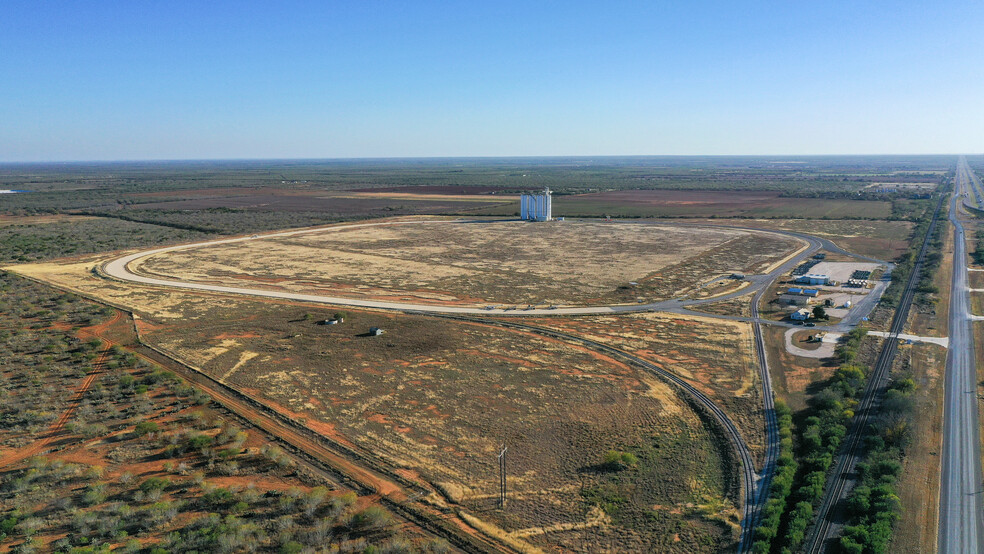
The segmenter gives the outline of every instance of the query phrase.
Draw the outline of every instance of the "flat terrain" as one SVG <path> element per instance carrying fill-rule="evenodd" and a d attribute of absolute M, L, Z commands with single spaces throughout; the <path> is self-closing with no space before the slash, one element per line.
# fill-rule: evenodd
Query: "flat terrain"
<path fill-rule="evenodd" d="M 929 344 L 914 344 L 903 349 L 900 353 L 903 364 L 908 366 L 910 374 L 923 394 L 916 401 L 915 414 L 912 420 L 912 442 L 909 446 L 898 488 L 903 510 L 890 551 L 910 553 L 933 552 L 937 549 L 939 509 L 940 450 L 942 437 L 942 414 L 939 408 L 943 401 L 943 369 L 946 353 L 941 347 Z"/>
<path fill-rule="evenodd" d="M 738 513 L 734 503 L 737 492 L 726 443 L 707 431 L 707 424 L 666 385 L 649 375 L 583 348 L 529 334 L 438 319 L 349 310 L 343 325 L 316 325 L 333 312 L 318 308 L 154 289 L 102 280 L 88 272 L 96 260 L 92 259 L 21 267 L 25 270 L 135 309 L 145 339 L 291 416 L 320 433 L 347 444 L 380 463 L 437 486 L 448 499 L 505 535 L 547 548 L 592 550 L 616 543 L 638 551 L 717 551 L 733 543 Z M 734 364 L 731 334 L 724 332 L 709 345 L 678 352 L 674 369 L 706 383 L 710 392 L 741 391 L 736 404 L 747 412 L 754 402 L 747 360 Z M 649 350 L 669 353 L 710 329 L 709 323 L 695 328 L 687 322 L 642 318 L 638 322 Z M 504 512 L 494 510 L 496 448 L 504 442 L 510 448 L 510 508 Z M 609 450 L 632 452 L 639 461 L 633 466 L 614 472 L 602 463 Z M 385 329 L 380 337 L 364 336 L 370 325 Z M 733 346 L 745 346 L 747 331 Z"/>
<path fill-rule="evenodd" d="M 828 239 L 840 247 L 857 254 L 887 261 L 893 261 L 907 249 L 914 224 L 907 221 L 865 220 L 839 220 L 801 219 L 746 219 L 726 220 L 720 223 L 767 229 L 801 232 Z M 703 220 L 713 225 L 716 220 Z"/>
<path fill-rule="evenodd" d="M 758 382 L 758 370 L 754 355 L 752 332 L 750 324 L 695 316 L 681 316 L 665 313 L 643 313 L 618 316 L 553 318 L 534 318 L 523 322 L 582 336 L 608 344 L 636 355 L 684 378 L 699 389 L 725 410 L 739 428 L 754 456 L 761 457 L 765 446 L 761 391 L 756 386 Z"/>
<path fill-rule="evenodd" d="M 864 201 L 843 199 L 786 197 L 777 192 L 767 191 L 635 190 L 622 190 L 566 196 L 555 196 L 552 209 L 556 215 L 572 217 L 609 215 L 615 217 L 719 217 L 798 218 L 806 217 L 823 218 L 883 218 L 892 214 L 892 202 L 877 200 Z M 517 206 L 503 206 L 475 212 L 490 215 L 509 215 L 517 210 Z"/>
<path fill-rule="evenodd" d="M 372 496 L 362 496 L 298 463 L 265 435 L 212 402 L 208 395 L 128 349 L 135 337 L 132 322 L 123 313 L 0 272 L 3 303 L 0 324 L 4 336 L 0 348 L 0 420 L 0 511 L 3 515 L 0 552 L 61 551 L 104 545 L 130 553 L 161 546 L 173 552 L 263 550 L 331 546 L 361 550 L 367 543 L 386 548 L 399 546 L 442 547 L 424 536 L 419 529 L 393 517 Z"/>
<path fill-rule="evenodd" d="M 127 210 L 180 210 L 225 209 L 259 211 L 300 212 L 318 212 L 340 216 L 384 214 L 388 215 L 405 214 L 454 212 L 506 203 L 518 203 L 518 197 L 498 198 L 494 196 L 357 192 L 347 193 L 312 191 L 288 191 L 273 189 L 253 189 L 238 191 L 229 191 L 225 196 L 210 191 L 197 191 L 188 198 L 177 200 L 166 200 L 166 196 L 152 197 L 154 202 L 132 204 Z"/>
<path fill-rule="evenodd" d="M 732 271 L 761 272 L 799 246 L 795 239 L 730 229 L 684 228 L 645 224 L 608 224 L 600 222 L 556 222 L 545 224 L 493 221 L 470 223 L 426 222 L 386 226 L 326 228 L 325 232 L 196 248 L 155 255 L 130 265 L 135 271 L 155 277 L 222 284 L 259 286 L 314 294 L 460 305 L 516 304 L 592 305 L 662 300 L 689 292 L 710 279 Z"/>
<path fill-rule="evenodd" d="M 703 535 L 727 541 L 736 513 L 727 494 L 728 474 L 718 449 L 701 421 L 667 386 L 644 373 L 581 348 L 534 335 L 426 318 L 349 311 L 344 324 L 325 326 L 303 317 L 304 309 L 245 303 L 232 312 L 210 312 L 201 324 L 179 325 L 146 332 L 146 339 L 237 388 L 270 400 L 282 410 L 322 423 L 321 433 L 352 443 L 390 465 L 411 472 L 437 487 L 450 499 L 515 536 L 539 544 L 573 548 L 579 544 L 601 545 L 613 540 L 645 550 L 669 546 L 665 533 L 679 526 L 692 537 Z M 495 512 L 496 455 L 501 444 L 509 446 L 510 506 L 506 512 Z M 600 466 L 609 450 L 638 452 L 645 465 L 614 477 Z M 708 514 L 730 523 L 716 524 L 687 509 L 700 504 L 717 506 Z M 621 501 L 618 489 L 627 478 L 639 496 Z M 663 506 L 659 524 L 647 519 L 653 505 Z M 364 336 L 370 324 L 386 329 L 381 337 Z M 676 460 L 673 472 L 658 463 L 665 457 Z"/>

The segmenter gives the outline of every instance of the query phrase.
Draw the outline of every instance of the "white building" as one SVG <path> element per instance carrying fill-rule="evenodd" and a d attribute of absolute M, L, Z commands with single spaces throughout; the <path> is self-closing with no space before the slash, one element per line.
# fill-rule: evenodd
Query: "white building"
<path fill-rule="evenodd" d="M 552 218 L 552 201 L 551 192 L 547 187 L 540 193 L 523 193 L 521 196 L 521 219 L 531 221 L 550 221 Z"/>
<path fill-rule="evenodd" d="M 808 320 L 813 313 L 809 310 L 804 308 L 792 313 L 789 318 L 793 320 L 803 321 Z"/>
<path fill-rule="evenodd" d="M 813 285 L 824 285 L 828 284 L 829 279 L 828 275 L 822 274 L 811 274 L 813 273 L 801 276 L 796 279 L 796 282 L 801 283 Z"/>

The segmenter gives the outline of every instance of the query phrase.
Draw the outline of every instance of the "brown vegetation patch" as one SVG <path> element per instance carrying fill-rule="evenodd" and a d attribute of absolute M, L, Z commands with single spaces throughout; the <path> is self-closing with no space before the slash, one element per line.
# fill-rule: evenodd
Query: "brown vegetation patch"
<path fill-rule="evenodd" d="M 427 222 L 404 225 L 328 228 L 324 232 L 197 248 L 155 255 L 134 264 L 138 271 L 155 276 L 203 282 L 241 284 L 249 280 L 258 286 L 312 294 L 333 294 L 347 297 L 413 301 L 425 303 L 480 305 L 490 303 L 525 304 L 585 304 L 634 303 L 639 297 L 652 301 L 685 293 L 714 277 L 733 271 L 759 272 L 799 246 L 799 241 L 773 235 L 732 230 L 651 225 L 615 225 L 593 222 L 562 222 L 543 224 L 491 221 L 474 224 Z"/>
<path fill-rule="evenodd" d="M 716 319 L 659 313 L 600 317 L 538 318 L 530 320 L 531 324 L 559 330 L 606 343 L 641 357 L 683 377 L 719 404 L 736 423 L 754 454 L 761 455 L 764 447 L 764 423 L 761 412 L 761 394 L 756 386 L 758 370 L 755 355 L 750 324 Z"/>
<path fill-rule="evenodd" d="M 580 525 L 598 500 L 577 491 L 605 478 L 592 469 L 609 449 L 642 449 L 661 452 L 679 462 L 672 474 L 649 468 L 638 477 L 646 482 L 646 504 L 685 505 L 704 495 L 724 498 L 725 471 L 703 423 L 663 384 L 623 364 L 595 356 L 585 348 L 524 333 L 514 333 L 482 325 L 462 325 L 439 319 L 350 311 L 343 325 L 320 326 L 313 323 L 325 315 L 305 319 L 301 308 L 283 308 L 261 303 L 243 303 L 236 311 L 210 310 L 205 320 L 211 335 L 187 324 L 150 333 L 147 339 L 188 360 L 202 360 L 202 369 L 217 375 L 245 348 L 261 353 L 229 378 L 230 383 L 308 426 L 327 425 L 361 451 L 399 469 L 411 471 L 442 487 L 462 491 L 456 500 L 508 531 L 542 527 L 556 530 L 525 539 L 573 547 L 572 535 L 593 544 L 602 537 L 625 536 L 628 544 L 653 545 L 664 533 L 642 519 L 589 528 Z M 486 512 L 494 504 L 496 448 L 504 442 L 510 447 L 510 489 L 516 494 L 507 513 Z M 688 521 L 713 541 L 731 541 L 729 532 L 686 510 L 668 521 Z M 247 345 L 227 345 L 228 351 L 216 356 L 201 356 L 226 340 L 213 338 L 247 332 L 261 335 Z M 382 337 L 359 336 L 373 324 L 387 331 Z M 258 316 L 245 323 L 239 314 L 245 312 Z"/>

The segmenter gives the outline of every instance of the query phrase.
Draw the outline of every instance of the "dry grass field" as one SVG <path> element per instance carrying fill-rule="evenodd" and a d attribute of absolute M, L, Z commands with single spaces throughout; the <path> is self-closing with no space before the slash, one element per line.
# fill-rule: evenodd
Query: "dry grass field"
<path fill-rule="evenodd" d="M 739 191 L 693 190 L 665 190 L 618 190 L 584 194 L 557 196 L 554 201 L 554 213 L 571 217 L 609 215 L 615 217 L 701 217 L 824 218 L 884 218 L 892 214 L 892 202 L 870 200 L 787 197 L 776 191 L 757 190 Z M 509 215 L 516 212 L 516 206 L 505 205 L 483 209 L 478 213 L 493 215 Z"/>
<path fill-rule="evenodd" d="M 758 384 L 758 370 L 754 355 L 753 335 L 750 324 L 695 316 L 682 316 L 665 313 L 644 313 L 638 314 L 604 317 L 541 318 L 527 320 L 532 324 L 564 331 L 605 343 L 632 353 L 682 377 L 706 394 L 725 410 L 738 427 L 754 455 L 760 458 L 765 445 L 764 422 L 761 410 L 762 400 Z"/>
<path fill-rule="evenodd" d="M 939 407 L 943 404 L 945 350 L 933 344 L 914 344 L 900 349 L 899 356 L 906 375 L 910 375 L 922 393 L 916 402 L 912 434 L 913 439 L 907 453 L 898 489 L 903 511 L 890 547 L 892 552 L 907 553 L 931 552 L 936 551 L 938 532 L 940 462 L 943 422 L 943 414 Z"/>
<path fill-rule="evenodd" d="M 730 476 L 725 463 L 700 419 L 663 382 L 587 349 L 529 334 L 432 318 L 349 311 L 343 324 L 330 326 L 315 324 L 330 312 L 318 311 L 306 319 L 307 308 L 247 303 L 235 309 L 210 312 L 201 323 L 169 326 L 146 332 L 146 339 L 239 389 L 268 399 L 284 411 L 318 422 L 319 430 L 436 485 L 447 498 L 517 537 L 541 546 L 593 550 L 610 541 L 648 551 L 671 545 L 660 541 L 677 531 L 688 535 L 687 544 L 710 538 L 719 547 L 729 540 L 735 512 L 729 494 Z M 506 512 L 495 511 L 496 454 L 501 443 L 509 446 L 510 504 Z M 602 466 L 605 454 L 612 450 L 632 452 L 640 458 L 639 466 L 614 475 Z M 384 328 L 384 336 L 365 336 L 370 325 Z M 666 459 L 676 460 L 672 472 L 657 462 Z M 625 498 L 623 488 L 635 493 Z"/>
<path fill-rule="evenodd" d="M 0 215 L 0 227 L 23 225 L 39 225 L 56 223 L 73 222 L 97 219 L 92 217 L 57 214 L 51 215 L 34 215 L 30 216 L 10 215 Z"/>
<path fill-rule="evenodd" d="M 726 300 L 691 306 L 688 308 L 693 311 L 711 314 L 732 316 L 751 317 L 751 304 L 752 296 L 750 294 Z"/>
<path fill-rule="evenodd" d="M 906 221 L 870 220 L 845 220 L 797 219 L 744 219 L 727 221 L 717 220 L 706 220 L 710 224 L 730 224 L 750 227 L 801 232 L 829 239 L 842 248 L 854 253 L 888 261 L 892 261 L 905 252 L 914 223 Z"/>
<path fill-rule="evenodd" d="M 18 267 L 19 273 L 32 274 L 135 310 L 140 317 L 138 326 L 146 340 L 292 416 L 304 419 L 308 426 L 417 479 L 432 483 L 475 518 L 515 538 L 549 550 L 594 551 L 616 547 L 639 551 L 718 551 L 733 546 L 737 521 L 735 472 L 724 446 L 694 411 L 666 385 L 649 375 L 583 348 L 520 332 L 430 318 L 349 310 L 345 323 L 333 327 L 315 324 L 333 312 L 326 309 L 147 288 L 103 280 L 90 272 L 98 259 L 93 258 Z M 639 342 L 634 351 L 651 350 L 650 358 L 668 364 L 721 398 L 728 389 L 739 395 L 726 409 L 754 405 L 750 376 L 741 374 L 726 345 L 742 346 L 749 338 L 731 327 L 712 338 L 719 346 L 678 349 L 673 344 L 704 341 L 712 331 L 711 324 L 665 321 L 654 314 L 625 319 L 635 329 L 624 337 Z M 510 499 L 508 511 L 494 509 L 497 447 L 504 442 L 509 448 Z M 618 470 L 603 463 L 611 450 L 631 453 L 637 461 Z M 619 334 L 612 320 L 589 332 Z M 363 336 L 371 325 L 387 331 L 380 337 Z"/>
<path fill-rule="evenodd" d="M 707 280 L 731 271 L 760 272 L 799 246 L 795 239 L 727 229 L 674 227 L 648 224 L 608 224 L 597 222 L 557 222 L 543 225 L 514 222 L 447 223 L 435 221 L 402 225 L 327 228 L 325 232 L 198 248 L 155 255 L 136 264 L 137 270 L 150 275 L 205 282 L 278 288 L 294 292 L 429 303 L 445 303 L 478 306 L 490 303 L 582 305 L 636 302 L 640 297 L 652 302 L 690 292 Z"/>

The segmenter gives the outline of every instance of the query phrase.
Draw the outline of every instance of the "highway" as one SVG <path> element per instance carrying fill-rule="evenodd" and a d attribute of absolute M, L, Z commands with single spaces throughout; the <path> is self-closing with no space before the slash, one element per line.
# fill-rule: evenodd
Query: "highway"
<path fill-rule="evenodd" d="M 949 218 L 954 227 L 954 257 L 949 322 L 950 344 L 946 365 L 943 442 L 941 465 L 940 503 L 938 544 L 940 553 L 961 552 L 984 552 L 984 521 L 981 498 L 982 488 L 976 363 L 968 279 L 965 231 L 958 216 L 957 201 L 964 193 L 972 192 L 980 198 L 980 183 L 969 168 L 965 159 L 961 157 L 958 163 L 956 178 L 957 193 L 952 198 Z"/>

